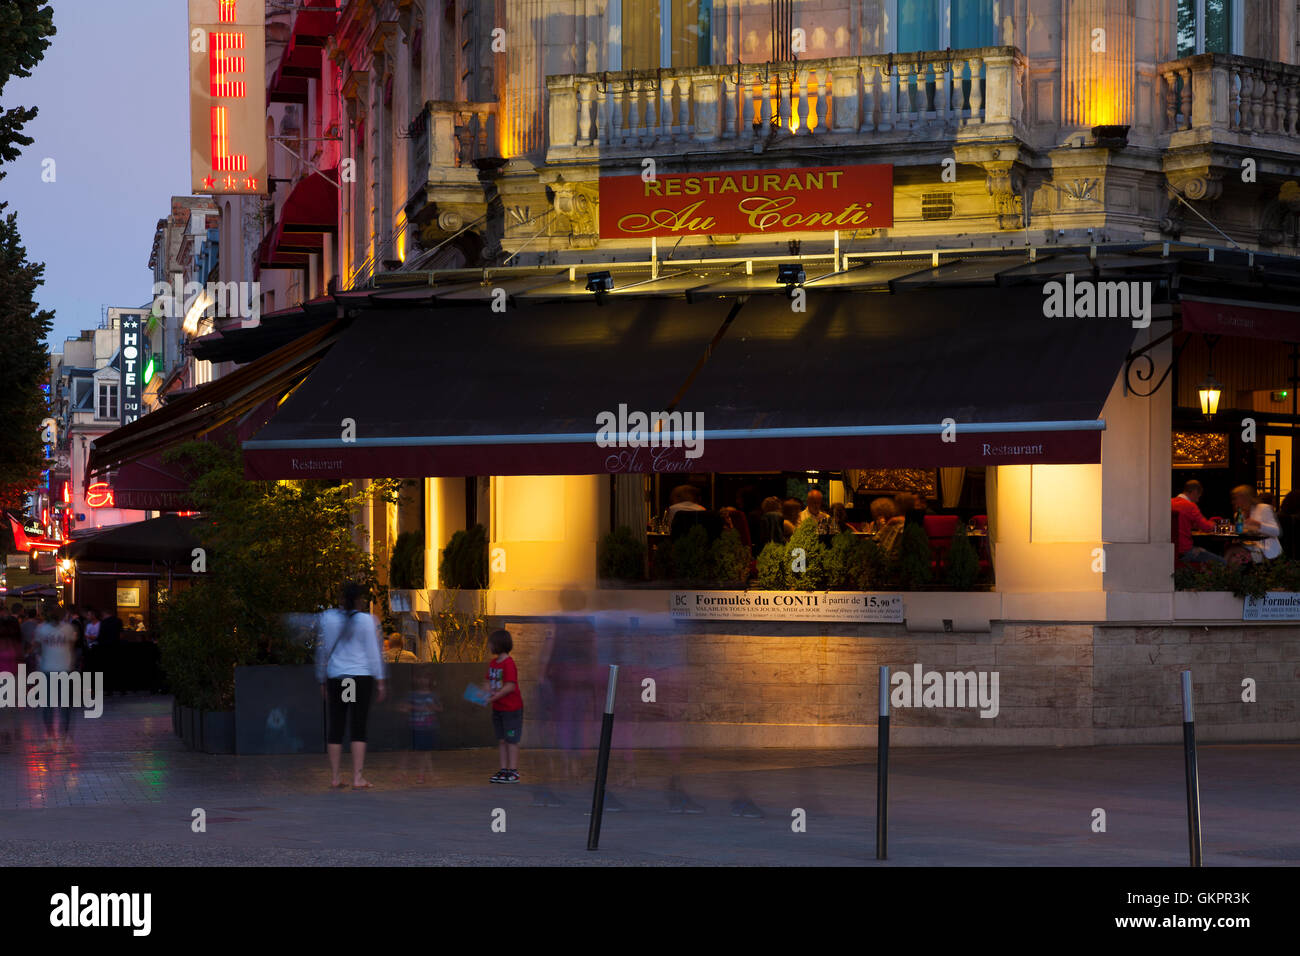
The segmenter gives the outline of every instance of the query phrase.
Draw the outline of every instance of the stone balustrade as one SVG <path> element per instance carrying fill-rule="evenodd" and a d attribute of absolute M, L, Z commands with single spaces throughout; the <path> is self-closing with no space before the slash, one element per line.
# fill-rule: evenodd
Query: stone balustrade
<path fill-rule="evenodd" d="M 497 155 L 497 102 L 475 102 L 429 101 L 407 130 L 412 158 L 412 187 L 441 178 L 438 171 L 462 167 L 472 167 L 476 160 Z"/>
<path fill-rule="evenodd" d="M 1018 126 L 1023 120 L 1025 59 L 1013 46 L 965 50 L 606 73 L 549 76 L 548 161 L 574 159 L 590 152 L 668 150 L 691 143 L 743 148 L 784 136 L 839 143 L 885 135 L 898 140 L 947 138 L 966 126 Z"/>
<path fill-rule="evenodd" d="M 1297 124 L 1300 119 L 1300 67 L 1271 61 L 1219 54 L 1204 54 L 1160 64 L 1164 133 L 1176 135 L 1190 131 L 1202 138 L 1215 132 L 1274 136 L 1293 139 L 1300 135 Z"/>

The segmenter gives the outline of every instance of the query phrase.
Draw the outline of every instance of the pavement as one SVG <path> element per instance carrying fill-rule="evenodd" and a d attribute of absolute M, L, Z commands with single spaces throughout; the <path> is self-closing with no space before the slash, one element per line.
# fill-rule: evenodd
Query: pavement
<path fill-rule="evenodd" d="M 434 774 L 421 785 L 411 753 L 373 753 L 366 762 L 373 791 L 331 790 L 325 755 L 223 756 L 188 752 L 172 733 L 170 697 L 110 697 L 101 719 L 76 718 L 67 745 L 46 742 L 39 714 L 22 713 L 21 739 L 0 743 L 0 865 L 153 866 L 363 865 L 914 866 L 1186 866 L 1188 850 L 1181 745 L 1086 748 L 893 749 L 890 756 L 889 861 L 875 861 L 875 751 L 763 749 L 616 752 L 611 762 L 609 789 L 627 809 L 604 814 L 599 851 L 586 851 L 595 756 L 522 749 L 520 785 L 492 785 L 486 780 L 497 768 L 496 750 L 441 751 L 433 755 Z M 1300 743 L 1202 745 L 1199 750 L 1204 858 L 1207 866 L 1275 866 L 1300 864 Z M 669 781 L 673 776 L 701 813 L 670 813 Z M 763 815 L 733 815 L 733 807 L 746 802 Z M 1105 811 L 1105 832 L 1093 831 L 1098 808 Z M 195 810 L 203 810 L 205 832 L 194 831 Z"/>

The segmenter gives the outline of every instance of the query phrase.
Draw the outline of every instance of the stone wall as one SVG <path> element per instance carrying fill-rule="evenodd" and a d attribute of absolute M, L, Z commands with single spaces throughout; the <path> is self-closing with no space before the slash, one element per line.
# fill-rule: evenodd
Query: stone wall
<path fill-rule="evenodd" d="M 585 684 L 565 677 L 571 718 L 582 720 L 581 732 L 569 737 L 594 747 L 609 663 L 620 663 L 615 745 L 655 747 L 875 747 L 879 665 L 911 673 L 918 662 L 925 672 L 997 672 L 998 716 L 981 718 L 978 707 L 892 707 L 892 741 L 901 746 L 988 745 L 1068 746 L 1181 741 L 1180 671 L 1193 669 L 1200 740 L 1300 739 L 1300 626 L 1120 627 L 995 623 L 988 633 L 915 633 L 901 625 L 708 622 L 680 624 L 622 620 L 597 626 Z M 552 620 L 504 619 L 513 634 L 526 709 L 526 742 L 538 747 L 555 745 L 557 703 L 553 686 L 544 686 L 542 671 L 557 632 Z M 1248 676 L 1257 682 L 1257 703 L 1243 703 L 1241 681 Z M 645 678 L 654 679 L 655 701 L 643 700 Z"/>

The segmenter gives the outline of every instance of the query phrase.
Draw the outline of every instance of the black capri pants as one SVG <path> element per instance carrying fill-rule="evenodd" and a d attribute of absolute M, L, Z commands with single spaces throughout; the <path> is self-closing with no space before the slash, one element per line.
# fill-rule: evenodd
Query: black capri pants
<path fill-rule="evenodd" d="M 327 743 L 341 745 L 346 724 L 352 742 L 365 742 L 367 738 L 367 719 L 374 686 L 374 678 L 370 676 L 355 676 L 349 677 L 332 678 L 328 680 Z M 343 701 L 343 682 L 348 679 L 355 680 L 355 700 L 348 702 Z"/>

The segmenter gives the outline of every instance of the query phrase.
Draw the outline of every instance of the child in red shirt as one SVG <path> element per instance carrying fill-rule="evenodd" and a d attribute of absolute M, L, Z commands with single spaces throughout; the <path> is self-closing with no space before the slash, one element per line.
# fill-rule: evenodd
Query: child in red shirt
<path fill-rule="evenodd" d="M 518 783 L 520 779 L 517 768 L 519 744 L 522 732 L 523 700 L 518 688 L 518 678 L 516 664 L 510 656 L 513 645 L 512 637 L 507 630 L 498 630 L 489 635 L 488 646 L 493 658 L 489 663 L 487 675 L 489 691 L 487 702 L 492 703 L 492 719 L 499 745 L 501 769 L 489 779 L 493 783 Z"/>

